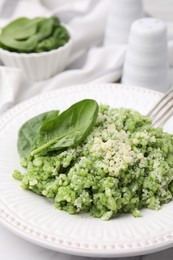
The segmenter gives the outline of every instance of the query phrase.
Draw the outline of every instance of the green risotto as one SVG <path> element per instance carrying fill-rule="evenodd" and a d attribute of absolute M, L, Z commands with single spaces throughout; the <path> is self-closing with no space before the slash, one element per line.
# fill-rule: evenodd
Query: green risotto
<path fill-rule="evenodd" d="M 92 216 L 104 220 L 108 220 L 120 213 L 132 213 L 135 218 L 141 215 L 140 210 L 143 208 L 158 210 L 162 204 L 170 202 L 173 196 L 173 136 L 163 132 L 162 128 L 153 129 L 151 120 L 137 112 L 130 109 L 120 108 L 110 108 L 110 106 L 100 105 L 96 121 L 92 129 L 83 140 L 75 145 L 52 151 L 37 153 L 26 158 L 21 158 L 21 165 L 26 169 L 23 175 L 18 170 L 14 170 L 13 177 L 21 181 L 21 185 L 23 189 L 32 191 L 48 198 L 52 198 L 55 206 L 58 209 L 66 211 L 71 214 L 76 214 L 80 212 L 87 212 Z"/>

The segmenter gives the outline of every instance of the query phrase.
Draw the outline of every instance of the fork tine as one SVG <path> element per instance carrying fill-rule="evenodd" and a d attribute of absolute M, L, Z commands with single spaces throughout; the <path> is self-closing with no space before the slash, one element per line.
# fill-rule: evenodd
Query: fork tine
<path fill-rule="evenodd" d="M 157 116 L 153 121 L 153 126 L 156 127 L 162 127 L 167 120 L 173 115 L 173 105 L 172 103 L 168 103 L 170 104 L 164 112 L 160 114 L 158 114 L 158 118 Z"/>
<path fill-rule="evenodd" d="M 163 107 L 164 107 L 165 103 L 169 102 L 172 97 L 172 96 L 173 95 L 169 96 L 173 91 L 173 88 L 170 88 L 165 94 L 155 105 L 147 114 L 147 116 L 154 117 L 154 115 L 160 111 Z M 168 101 L 167 99 L 168 97 Z M 158 110 L 159 107 L 159 111 Z"/>
<path fill-rule="evenodd" d="M 165 98 L 160 102 L 159 102 L 157 107 L 155 107 L 155 109 L 150 115 L 154 120 L 157 116 L 158 114 L 159 116 L 160 112 L 164 111 L 164 107 L 165 109 L 167 105 L 172 101 L 173 97 L 172 95 L 168 95 L 167 97 L 163 97 Z"/>

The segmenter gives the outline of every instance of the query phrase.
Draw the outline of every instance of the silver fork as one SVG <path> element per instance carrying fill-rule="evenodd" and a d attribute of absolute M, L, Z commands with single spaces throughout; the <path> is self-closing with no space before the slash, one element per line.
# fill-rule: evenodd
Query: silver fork
<path fill-rule="evenodd" d="M 147 114 L 147 116 L 151 117 L 153 121 L 153 126 L 156 127 L 162 127 L 166 122 L 173 114 L 173 87 L 169 89 L 164 95 L 155 105 Z"/>

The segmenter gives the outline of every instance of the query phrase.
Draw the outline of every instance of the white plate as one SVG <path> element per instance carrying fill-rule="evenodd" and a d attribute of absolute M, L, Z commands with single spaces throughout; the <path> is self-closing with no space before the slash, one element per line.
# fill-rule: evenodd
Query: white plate
<path fill-rule="evenodd" d="M 31 192 L 22 190 L 19 182 L 14 180 L 11 175 L 14 168 L 20 168 L 19 163 L 19 159 L 16 148 L 17 134 L 19 127 L 28 119 L 42 112 L 53 109 L 65 109 L 73 103 L 84 98 L 93 98 L 100 102 L 116 107 L 120 106 L 133 108 L 145 114 L 162 94 L 142 88 L 126 87 L 121 85 L 107 84 L 91 85 L 86 85 L 62 89 L 36 97 L 17 106 L 5 114 L 0 119 L 0 222 L 18 235 L 34 243 L 53 250 L 71 254 L 87 256 L 111 257 L 139 255 L 153 252 L 170 247 L 173 243 L 173 202 L 163 206 L 159 211 L 142 210 L 142 218 L 135 218 L 130 215 L 123 215 L 107 222 L 91 217 L 87 214 L 83 215 L 69 215 L 68 213 L 55 209 L 52 202 Z M 171 132 L 173 124 L 173 118 L 166 125 L 166 130 Z"/>

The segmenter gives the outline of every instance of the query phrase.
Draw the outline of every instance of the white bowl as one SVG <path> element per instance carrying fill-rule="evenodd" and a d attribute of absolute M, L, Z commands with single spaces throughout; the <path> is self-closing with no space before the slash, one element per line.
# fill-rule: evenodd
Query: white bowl
<path fill-rule="evenodd" d="M 69 56 L 72 48 L 72 33 L 70 28 L 66 26 L 65 26 L 70 36 L 69 41 L 63 46 L 53 50 L 45 52 L 39 53 L 21 53 L 11 52 L 0 48 L 0 59 L 5 66 L 18 68 L 23 70 L 27 77 L 32 80 L 34 81 L 38 81 L 45 80 L 58 73 L 64 70 L 64 69 L 67 65 Z"/>

